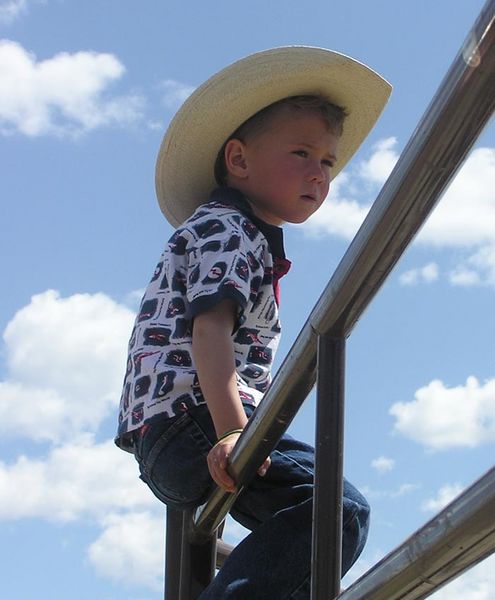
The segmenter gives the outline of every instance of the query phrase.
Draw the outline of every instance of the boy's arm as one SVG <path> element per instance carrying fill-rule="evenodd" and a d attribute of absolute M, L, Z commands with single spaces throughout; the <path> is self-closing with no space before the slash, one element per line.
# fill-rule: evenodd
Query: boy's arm
<path fill-rule="evenodd" d="M 225 299 L 207 311 L 196 316 L 194 320 L 192 343 L 193 356 L 202 392 L 209 409 L 218 438 L 230 430 L 243 429 L 248 420 L 238 393 L 233 343 L 231 335 L 235 325 L 236 315 L 236 305 L 233 300 Z M 226 471 L 228 458 L 240 434 L 233 434 L 220 441 L 213 447 L 208 456 L 208 465 L 211 476 L 217 484 L 228 491 L 235 491 L 235 483 Z M 269 465 L 268 458 L 260 469 L 260 474 L 264 474 Z"/>

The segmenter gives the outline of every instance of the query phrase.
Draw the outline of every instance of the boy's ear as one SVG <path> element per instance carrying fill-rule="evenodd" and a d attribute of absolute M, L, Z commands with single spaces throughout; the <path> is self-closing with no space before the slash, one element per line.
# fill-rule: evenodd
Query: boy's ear
<path fill-rule="evenodd" d="M 226 169 L 229 174 L 239 178 L 245 178 L 247 174 L 246 147 L 244 143 L 239 139 L 233 138 L 228 141 L 225 146 L 225 152 L 224 156 Z"/>

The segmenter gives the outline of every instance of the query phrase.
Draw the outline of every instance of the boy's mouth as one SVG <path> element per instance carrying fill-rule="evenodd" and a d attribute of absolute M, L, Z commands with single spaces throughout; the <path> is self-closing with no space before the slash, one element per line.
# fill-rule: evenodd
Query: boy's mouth
<path fill-rule="evenodd" d="M 310 194 L 304 194 L 300 197 L 304 200 L 314 202 L 316 201 L 316 195 Z"/>

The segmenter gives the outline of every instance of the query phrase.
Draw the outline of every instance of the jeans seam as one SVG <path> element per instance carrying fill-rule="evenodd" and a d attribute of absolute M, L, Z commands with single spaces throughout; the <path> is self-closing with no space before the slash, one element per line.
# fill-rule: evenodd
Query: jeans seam
<path fill-rule="evenodd" d="M 207 442 L 203 449 L 205 453 L 209 452 L 216 442 L 216 439 L 212 441 L 205 430 L 202 426 L 200 422 L 191 414 L 191 421 L 195 422 L 196 428 L 190 435 L 195 441 L 203 446 L 204 442 Z"/>
<path fill-rule="evenodd" d="M 297 597 L 294 595 L 297 594 L 304 587 L 302 586 L 306 586 L 310 578 L 311 574 L 311 572 L 309 575 L 305 576 L 305 577 L 301 584 L 296 587 L 290 594 L 288 597 L 288 600 L 297 600 Z"/>
<path fill-rule="evenodd" d="M 187 435 L 198 448 L 199 451 L 207 454 L 210 449 L 206 447 L 205 441 L 210 448 L 212 445 L 205 432 L 196 419 L 190 413 L 185 413 L 156 440 L 146 458 L 146 464 L 141 463 L 141 468 L 144 476 L 144 480 L 151 490 L 165 505 L 177 507 L 180 502 L 182 510 L 197 506 L 203 502 L 205 498 L 198 501 L 191 502 L 187 502 L 179 498 L 170 496 L 163 492 L 153 481 L 153 472 L 156 461 L 164 448 L 174 437 L 184 431 L 182 435 Z M 193 430 L 183 431 L 189 427 Z"/>
<path fill-rule="evenodd" d="M 289 456 L 283 452 L 279 450 L 275 449 L 273 452 L 296 465 L 301 469 L 311 476 L 312 480 L 314 478 L 314 474 L 312 470 L 307 468 L 291 456 L 289 454 Z"/>
<path fill-rule="evenodd" d="M 350 522 L 356 518 L 359 511 L 360 510 L 356 507 L 352 512 L 350 511 L 347 512 L 351 514 L 348 514 L 346 520 L 343 522 L 342 527 L 344 528 L 348 526 Z"/>
<path fill-rule="evenodd" d="M 142 460 L 141 462 L 143 469 L 148 476 L 150 475 L 149 465 L 153 465 L 160 453 L 171 438 L 187 426 L 191 419 L 189 414 L 185 413 L 158 438 L 151 449 L 146 458 L 146 461 Z"/>

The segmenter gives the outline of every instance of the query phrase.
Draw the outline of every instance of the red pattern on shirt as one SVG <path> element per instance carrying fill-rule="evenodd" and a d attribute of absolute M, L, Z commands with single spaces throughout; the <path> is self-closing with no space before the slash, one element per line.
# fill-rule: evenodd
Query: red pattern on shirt
<path fill-rule="evenodd" d="M 275 298 L 278 306 L 280 305 L 280 288 L 279 281 L 283 276 L 287 274 L 290 269 L 291 265 L 291 261 L 285 258 L 278 257 L 274 257 L 273 272 L 273 286 Z"/>

